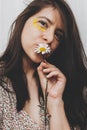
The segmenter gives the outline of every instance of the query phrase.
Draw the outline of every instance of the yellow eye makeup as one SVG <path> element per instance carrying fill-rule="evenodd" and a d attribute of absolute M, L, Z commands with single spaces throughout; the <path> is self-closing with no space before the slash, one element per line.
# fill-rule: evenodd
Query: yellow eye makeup
<path fill-rule="evenodd" d="M 45 22 L 42 22 L 44 21 L 37 19 L 39 18 L 37 18 L 33 20 L 33 24 L 35 28 L 36 27 L 38 30 L 44 31 L 42 32 L 46 31 L 47 27 L 45 26 Z"/>

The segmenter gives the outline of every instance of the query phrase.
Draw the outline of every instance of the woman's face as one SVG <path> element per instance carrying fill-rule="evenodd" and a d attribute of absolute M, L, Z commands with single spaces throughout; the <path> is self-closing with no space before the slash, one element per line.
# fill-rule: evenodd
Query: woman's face
<path fill-rule="evenodd" d="M 38 54 L 34 51 L 38 44 L 48 44 L 53 52 L 58 46 L 60 41 L 60 39 L 63 35 L 63 24 L 61 16 L 59 12 L 55 9 L 51 7 L 50 7 L 42 9 L 40 12 L 39 12 L 28 19 L 25 24 L 22 32 L 21 39 L 22 46 L 24 51 L 27 55 L 33 62 L 37 63 L 41 62 L 43 58 L 42 55 Z"/>

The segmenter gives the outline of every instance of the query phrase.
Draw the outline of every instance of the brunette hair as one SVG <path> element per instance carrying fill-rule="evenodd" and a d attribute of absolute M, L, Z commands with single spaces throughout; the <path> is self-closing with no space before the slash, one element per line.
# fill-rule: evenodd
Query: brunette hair
<path fill-rule="evenodd" d="M 84 99 L 83 92 L 84 87 L 87 87 L 87 58 L 85 54 L 81 40 L 79 34 L 75 19 L 72 12 L 70 8 L 64 0 L 33 0 L 24 10 L 17 18 L 14 22 L 11 28 L 11 31 L 8 45 L 6 50 L 2 56 L 0 58 L 1 65 L 0 68 L 0 77 L 5 76 L 7 76 L 11 81 L 13 85 L 13 88 L 16 94 L 17 100 L 17 110 L 20 111 L 23 107 L 25 103 L 26 100 L 30 98 L 28 92 L 27 87 L 27 83 L 25 75 L 23 69 L 22 64 L 23 50 L 21 44 L 21 34 L 24 26 L 27 20 L 32 16 L 37 13 L 42 9 L 50 6 L 59 10 L 64 24 L 64 35 L 60 42 L 59 46 L 53 54 L 47 60 L 51 63 L 57 66 L 65 75 L 67 79 L 67 81 L 63 97 L 65 107 L 65 111 L 70 124 L 72 127 L 76 126 L 80 126 L 81 130 L 86 130 L 87 122 L 87 105 Z"/>

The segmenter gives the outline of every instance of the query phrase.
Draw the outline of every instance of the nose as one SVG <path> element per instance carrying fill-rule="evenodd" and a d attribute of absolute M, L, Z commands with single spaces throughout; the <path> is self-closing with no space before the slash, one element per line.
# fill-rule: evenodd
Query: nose
<path fill-rule="evenodd" d="M 54 32 L 51 30 L 49 30 L 45 32 L 44 31 L 43 38 L 45 41 L 46 42 L 50 44 L 54 41 Z"/>

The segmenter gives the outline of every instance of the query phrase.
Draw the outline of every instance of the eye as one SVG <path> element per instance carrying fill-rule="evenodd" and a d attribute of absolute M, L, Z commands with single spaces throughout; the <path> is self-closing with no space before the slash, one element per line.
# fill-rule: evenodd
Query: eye
<path fill-rule="evenodd" d="M 40 26 L 46 29 L 47 29 L 48 25 L 45 21 L 41 20 L 39 20 Z"/>
<path fill-rule="evenodd" d="M 59 43 L 63 38 L 63 34 L 58 31 L 59 32 L 55 32 L 55 37 L 57 41 L 58 39 Z"/>

